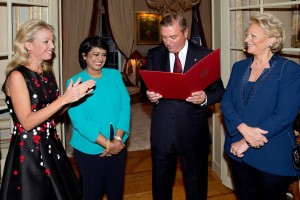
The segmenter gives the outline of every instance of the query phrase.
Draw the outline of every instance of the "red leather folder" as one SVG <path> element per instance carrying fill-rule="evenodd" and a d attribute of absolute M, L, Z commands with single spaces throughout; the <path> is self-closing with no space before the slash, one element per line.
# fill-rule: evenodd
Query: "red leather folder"
<path fill-rule="evenodd" d="M 179 73 L 163 72 L 159 71 L 139 70 L 139 72 L 147 87 L 149 92 L 150 91 L 161 94 L 163 98 L 175 99 L 179 99 L 184 100 L 191 95 L 192 92 L 203 90 L 208 86 L 220 78 L 220 49 L 216 49 L 198 62 L 184 74 Z"/>

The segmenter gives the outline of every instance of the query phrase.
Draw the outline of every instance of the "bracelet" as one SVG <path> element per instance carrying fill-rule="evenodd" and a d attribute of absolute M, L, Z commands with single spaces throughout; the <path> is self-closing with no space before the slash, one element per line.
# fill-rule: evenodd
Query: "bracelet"
<path fill-rule="evenodd" d="M 122 141 L 122 138 L 119 136 L 114 136 L 114 140 L 115 139 L 119 141 Z"/>
<path fill-rule="evenodd" d="M 110 140 L 107 140 L 106 147 L 107 152 L 109 152 L 110 142 Z"/>

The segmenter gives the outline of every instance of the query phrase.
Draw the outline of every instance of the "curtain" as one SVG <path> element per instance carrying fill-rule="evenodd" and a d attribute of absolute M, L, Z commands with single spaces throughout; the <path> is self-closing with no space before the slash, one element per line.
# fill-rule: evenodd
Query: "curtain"
<path fill-rule="evenodd" d="M 199 19 L 199 23 L 200 21 L 199 27 L 202 26 L 202 33 L 200 32 L 200 34 L 201 38 L 203 33 L 205 39 L 205 43 L 208 48 L 212 48 L 212 23 L 211 4 L 211 0 L 201 0 L 201 2 L 199 6 L 199 16 L 197 16 Z M 199 32 L 200 30 L 201 32 L 201 28 L 199 28 Z M 204 44 L 203 46 L 205 46 Z"/>
<path fill-rule="evenodd" d="M 184 16 L 187 22 L 187 26 L 189 31 L 188 34 L 188 38 L 190 38 L 191 34 L 192 20 L 193 19 L 192 14 L 192 10 L 190 10 L 188 11 L 182 13 L 183 18 Z"/>
<path fill-rule="evenodd" d="M 78 51 L 80 43 L 88 36 L 90 28 L 92 14 L 93 8 L 93 0 L 62 0 L 62 20 L 63 25 L 62 44 L 63 49 L 62 52 L 62 85 L 65 91 L 66 86 L 65 85 L 66 81 L 70 78 L 77 73 L 81 71 L 78 60 Z"/>
<path fill-rule="evenodd" d="M 95 25 L 96 22 L 91 22 L 92 20 L 94 0 L 62 0 L 62 22 L 63 26 L 62 37 L 62 87 L 65 92 L 67 78 L 68 79 L 82 70 L 80 67 L 78 60 L 78 51 L 80 44 L 88 35 L 90 31 L 92 32 L 95 30 L 91 27 L 91 23 Z M 69 118 L 66 113 L 61 117 L 65 124 L 65 136 L 64 134 L 66 147 L 65 148 L 68 154 L 73 152 L 73 148 L 69 145 L 69 141 L 71 137 L 72 125 Z"/>
<path fill-rule="evenodd" d="M 206 41 L 203 29 L 202 23 L 200 18 L 199 9 L 199 4 L 197 4 L 197 5 L 193 7 L 192 12 L 193 17 L 192 21 L 191 38 L 191 39 L 194 43 L 199 44 L 205 47 L 207 47 Z"/>
<path fill-rule="evenodd" d="M 99 0 L 94 0 L 93 3 L 93 8 L 91 20 L 89 32 L 89 36 L 94 36 L 96 35 L 97 25 L 99 24 L 97 24 L 99 17 Z"/>
<path fill-rule="evenodd" d="M 133 18 L 133 12 L 134 14 L 133 5 L 134 4 L 133 0 L 106 0 L 105 4 L 107 5 L 105 7 L 108 18 L 111 31 L 112 37 L 118 49 L 123 55 L 127 60 L 130 56 L 134 42 L 135 24 Z"/>

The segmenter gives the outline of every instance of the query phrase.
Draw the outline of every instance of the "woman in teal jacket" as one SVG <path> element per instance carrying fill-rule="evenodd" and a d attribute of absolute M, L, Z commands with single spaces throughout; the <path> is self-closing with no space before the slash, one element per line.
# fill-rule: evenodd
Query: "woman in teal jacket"
<path fill-rule="evenodd" d="M 73 125 L 72 136 L 70 143 L 74 148 L 74 153 L 83 183 L 84 200 L 89 200 L 102 199 L 104 192 L 109 199 L 120 200 L 123 196 L 126 149 L 124 143 L 129 136 L 130 112 L 130 99 L 120 73 L 116 69 L 103 68 L 106 62 L 108 53 L 108 47 L 105 41 L 97 36 L 86 38 L 81 44 L 79 50 L 79 59 L 80 65 L 83 71 L 74 76 L 69 80 L 77 80 L 80 76 L 83 81 L 92 79 L 96 82 L 94 90 L 91 94 L 77 103 L 72 105 L 68 112 Z"/>
<path fill-rule="evenodd" d="M 225 142 L 225 151 L 229 157 L 232 170 L 232 175 L 238 196 L 240 200 L 269 200 L 284 200 L 292 176 L 296 176 L 300 173 L 292 166 L 292 149 L 295 144 L 295 138 L 293 128 L 293 123 L 300 108 L 300 68 L 298 64 L 292 61 L 280 56 L 277 52 L 281 50 L 285 35 L 282 23 L 272 15 L 267 13 L 251 17 L 245 40 L 247 52 L 254 56 L 238 62 L 233 65 L 229 82 L 222 99 L 221 108 L 224 117 L 227 130 Z"/>

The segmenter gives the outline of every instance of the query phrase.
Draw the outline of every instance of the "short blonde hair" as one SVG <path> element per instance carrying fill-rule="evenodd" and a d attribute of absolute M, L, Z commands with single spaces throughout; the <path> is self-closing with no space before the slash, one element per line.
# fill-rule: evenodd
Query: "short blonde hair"
<path fill-rule="evenodd" d="M 285 29 L 281 21 L 273 15 L 269 13 L 261 13 L 263 14 L 252 15 L 250 18 L 250 24 L 254 23 L 258 25 L 263 29 L 265 30 L 266 34 L 269 38 L 272 37 L 276 38 L 272 46 L 270 46 L 270 50 L 274 53 L 279 51 L 283 48 L 283 44 L 285 40 Z"/>
<path fill-rule="evenodd" d="M 29 65 L 28 59 L 29 55 L 28 51 L 25 47 L 25 43 L 28 42 L 32 42 L 35 38 L 36 31 L 37 32 L 43 29 L 45 29 L 50 30 L 53 34 L 54 37 L 54 27 L 45 22 L 41 20 L 37 19 L 32 19 L 27 21 L 20 27 L 20 28 L 17 32 L 13 48 L 14 54 L 11 61 L 8 65 L 5 71 L 7 76 L 12 70 L 13 70 L 19 66 L 20 65 L 25 65 L 23 66 Z M 42 63 L 44 70 L 48 71 L 52 71 L 52 65 L 51 61 L 45 61 Z"/>

